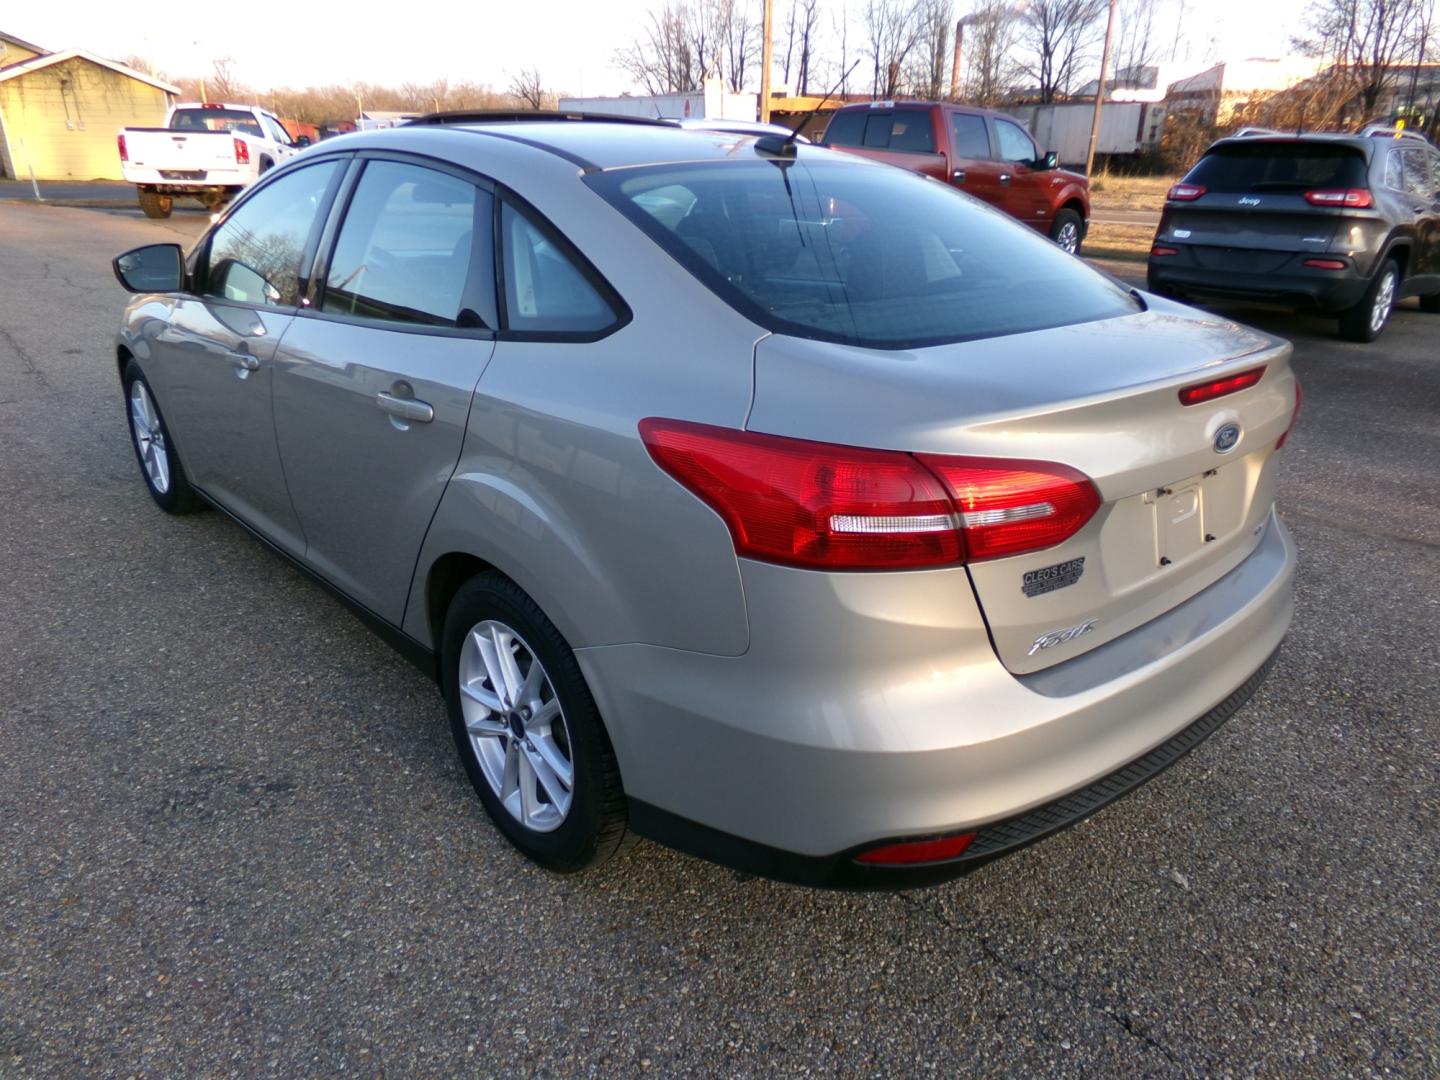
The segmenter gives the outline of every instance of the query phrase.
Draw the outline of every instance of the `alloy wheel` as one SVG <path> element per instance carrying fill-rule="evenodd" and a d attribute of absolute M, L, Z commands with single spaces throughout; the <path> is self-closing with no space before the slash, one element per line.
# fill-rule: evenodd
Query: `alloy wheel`
<path fill-rule="evenodd" d="M 1382 278 L 1376 291 L 1370 315 L 1370 325 L 1372 332 L 1378 334 L 1385 325 L 1389 317 L 1395 301 L 1396 287 L 1396 273 L 1392 270 L 1387 270 Z"/>
<path fill-rule="evenodd" d="M 486 620 L 470 628 L 461 647 L 458 675 L 462 713 L 472 748 L 487 782 L 501 804 L 522 826 L 537 832 L 551 832 L 563 825 L 573 801 L 574 769 L 569 732 L 555 688 L 540 659 L 517 632 L 500 621 Z"/>
<path fill-rule="evenodd" d="M 1068 222 L 1061 227 L 1055 239 L 1055 243 L 1063 250 L 1073 255 L 1077 253 L 1080 243 L 1080 234 L 1079 227 L 1072 222 Z"/>
<path fill-rule="evenodd" d="M 163 495 L 169 491 L 171 479 L 170 462 L 163 431 L 155 405 L 144 383 L 136 379 L 130 389 L 130 420 L 133 436 L 148 480 L 158 494 Z"/>

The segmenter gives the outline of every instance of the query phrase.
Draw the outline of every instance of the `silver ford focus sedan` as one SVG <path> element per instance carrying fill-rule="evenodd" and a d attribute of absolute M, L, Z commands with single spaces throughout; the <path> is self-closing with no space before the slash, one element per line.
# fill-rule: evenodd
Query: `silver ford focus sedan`
<path fill-rule="evenodd" d="M 753 873 L 815 886 L 892 887 L 949 879 L 1086 816 L 1170 765 L 1221 725 L 1256 689 L 1291 620 L 1295 549 L 1274 508 L 1277 461 L 1301 403 L 1284 341 L 1118 285 L 1001 214 L 933 180 L 778 137 L 576 117 L 528 121 L 453 118 L 329 141 L 266 175 L 188 252 L 157 244 L 118 256 L 115 273 L 131 293 L 115 353 L 142 477 L 165 512 L 217 507 L 328 587 L 441 684 L 460 757 L 494 823 L 525 855 L 556 871 L 590 867 L 639 834 Z"/>

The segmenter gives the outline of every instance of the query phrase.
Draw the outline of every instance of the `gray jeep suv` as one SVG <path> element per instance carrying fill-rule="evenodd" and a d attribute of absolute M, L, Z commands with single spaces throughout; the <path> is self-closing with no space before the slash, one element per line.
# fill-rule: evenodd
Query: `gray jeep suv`
<path fill-rule="evenodd" d="M 1273 302 L 1337 317 L 1342 337 L 1366 343 L 1382 334 L 1397 299 L 1418 295 L 1422 310 L 1440 313 L 1440 153 L 1422 139 L 1314 134 L 1302 136 L 1267 135 L 1228 139 L 1215 143 L 1181 181 L 1170 189 L 1149 259 L 1148 285 L 1156 293 L 1192 299 L 1235 299 Z"/>
<path fill-rule="evenodd" d="M 1119 286 L 996 210 L 916 175 L 782 138 L 584 119 L 452 121 L 334 139 L 275 170 L 231 206 L 189 253 L 159 244 L 119 256 L 115 272 L 132 292 L 114 354 L 141 472 L 156 503 L 172 514 L 213 505 L 314 576 L 441 683 L 459 755 L 496 826 L 528 856 L 558 871 L 593 865 L 637 833 L 755 872 L 811 884 L 885 887 L 955 876 L 1086 815 L 1172 763 L 1222 723 L 1256 688 L 1289 623 L 1295 551 L 1274 509 L 1277 456 L 1299 409 L 1285 342 Z"/>

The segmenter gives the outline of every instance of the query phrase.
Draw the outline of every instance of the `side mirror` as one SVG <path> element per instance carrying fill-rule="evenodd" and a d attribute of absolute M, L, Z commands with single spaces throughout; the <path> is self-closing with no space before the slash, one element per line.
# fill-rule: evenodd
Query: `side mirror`
<path fill-rule="evenodd" d="M 308 135 L 300 134 L 295 141 L 295 145 L 303 148 L 311 145 L 311 139 Z"/>
<path fill-rule="evenodd" d="M 182 248 L 176 244 L 153 244 L 134 249 L 114 258 L 112 268 L 119 283 L 130 293 L 159 293 L 180 291 L 184 282 L 184 262 Z"/>
<path fill-rule="evenodd" d="M 1052 171 L 1059 168 L 1058 153 L 1052 150 L 1046 152 L 1037 164 L 1039 169 L 1045 171 Z"/>

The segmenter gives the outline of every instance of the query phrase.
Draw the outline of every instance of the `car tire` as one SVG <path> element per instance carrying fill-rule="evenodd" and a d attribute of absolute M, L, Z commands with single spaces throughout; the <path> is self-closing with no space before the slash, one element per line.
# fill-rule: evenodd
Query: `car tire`
<path fill-rule="evenodd" d="M 138 194 L 139 205 L 147 218 L 156 219 L 165 219 L 171 216 L 173 208 L 173 197 L 156 192 L 139 189 Z"/>
<path fill-rule="evenodd" d="M 527 594 L 505 576 L 492 572 L 473 577 L 457 591 L 446 613 L 440 651 L 441 674 L 455 745 L 469 778 L 494 824 L 528 858 L 551 871 L 571 873 L 601 864 L 629 845 L 626 803 L 617 761 L 604 724 L 574 655 L 559 631 Z M 569 768 L 569 788 L 564 783 L 565 766 Z"/>
<path fill-rule="evenodd" d="M 1401 277 L 1400 265 L 1392 258 L 1387 258 L 1381 265 L 1359 303 L 1339 315 L 1339 334 L 1345 340 L 1363 343 L 1373 342 L 1382 334 L 1390 319 L 1398 293 Z"/>
<path fill-rule="evenodd" d="M 1419 297 L 1419 306 L 1422 311 L 1434 314 L 1440 313 L 1440 293 L 1436 293 Z"/>
<path fill-rule="evenodd" d="M 1060 209 L 1054 218 L 1049 234 L 1051 240 L 1069 253 L 1078 255 L 1085 236 L 1084 221 L 1080 214 L 1070 209 Z"/>
<path fill-rule="evenodd" d="M 127 362 L 122 378 L 131 444 L 144 481 L 155 503 L 165 512 L 174 515 L 193 513 L 205 507 L 190 485 L 174 442 L 150 386 L 137 362 L 132 359 Z"/>

